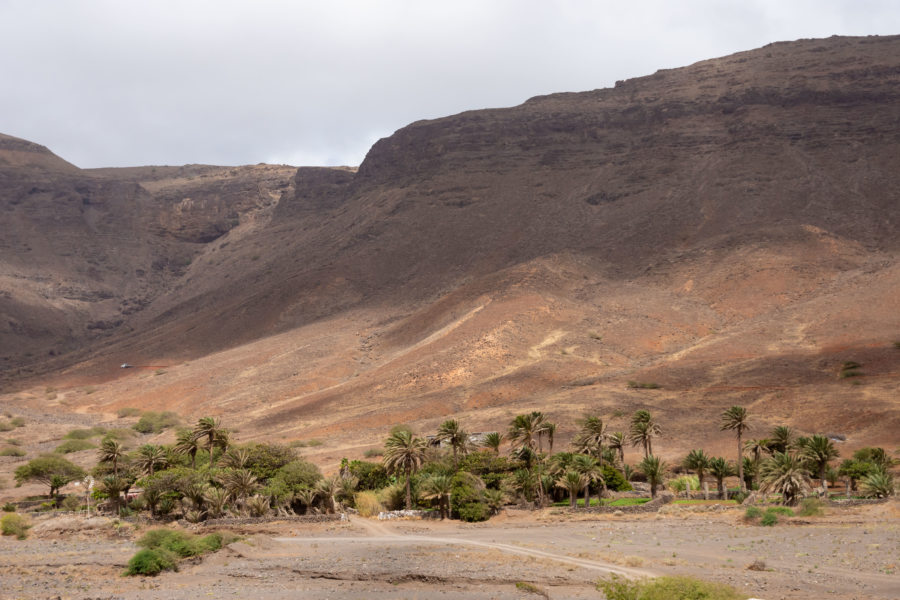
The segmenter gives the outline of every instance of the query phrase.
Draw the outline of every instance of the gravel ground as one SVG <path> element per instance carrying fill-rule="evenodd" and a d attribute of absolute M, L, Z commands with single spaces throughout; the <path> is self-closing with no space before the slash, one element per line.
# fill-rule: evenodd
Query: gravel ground
<path fill-rule="evenodd" d="M 598 515 L 573 516 L 552 511 L 521 513 L 514 511 L 476 527 L 456 522 L 403 521 L 386 523 L 355 518 L 349 523 L 304 524 L 283 522 L 241 528 L 244 539 L 205 559 L 182 563 L 180 571 L 151 578 L 121 577 L 121 573 L 135 549 L 133 538 L 141 532 L 107 519 L 47 518 L 37 522 L 28 540 L 0 539 L 2 599 L 62 598 L 191 599 L 206 597 L 273 599 L 290 598 L 444 598 L 448 599 L 603 598 L 592 584 L 610 569 L 649 574 L 685 574 L 731 584 L 751 596 L 771 600 L 786 598 L 895 599 L 900 588 L 900 511 L 896 502 L 875 507 L 830 510 L 828 515 L 770 527 L 743 524 L 740 509 L 717 512 L 674 511 L 664 515 L 628 516 Z M 539 593 L 518 590 L 516 582 L 530 582 Z M 758 559 L 765 563 L 764 570 L 750 570 L 746 567 Z"/>

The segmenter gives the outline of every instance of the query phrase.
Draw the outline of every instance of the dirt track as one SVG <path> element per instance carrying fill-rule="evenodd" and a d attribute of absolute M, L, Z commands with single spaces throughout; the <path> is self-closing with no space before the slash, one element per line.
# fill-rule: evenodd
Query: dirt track
<path fill-rule="evenodd" d="M 183 563 L 180 571 L 153 578 L 123 578 L 119 576 L 134 549 L 131 526 L 113 528 L 108 521 L 98 521 L 77 532 L 73 524 L 56 518 L 37 523 L 29 540 L 0 539 L 4 600 L 42 598 L 191 599 L 202 597 L 226 597 L 277 600 L 284 598 L 387 598 L 506 599 L 527 597 L 514 584 L 525 581 L 540 587 L 549 598 L 603 598 L 592 584 L 610 572 L 633 575 L 686 574 L 731 584 L 751 596 L 768 600 L 784 598 L 894 599 L 900 586 L 897 561 L 900 554 L 900 507 L 895 503 L 871 507 L 835 510 L 823 517 L 794 520 L 771 528 L 744 524 L 737 509 L 719 512 L 674 511 L 667 514 L 639 516 L 571 516 L 550 510 L 539 514 L 511 511 L 486 524 L 410 521 L 384 523 L 355 518 L 349 523 L 319 524 L 273 523 L 243 529 L 245 539 L 202 561 Z M 746 569 L 755 560 L 766 561 L 763 572 Z"/>

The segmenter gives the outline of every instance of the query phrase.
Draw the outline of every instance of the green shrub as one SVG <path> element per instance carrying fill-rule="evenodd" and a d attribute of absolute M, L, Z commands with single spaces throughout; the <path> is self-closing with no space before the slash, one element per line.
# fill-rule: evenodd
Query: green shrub
<path fill-rule="evenodd" d="M 74 429 L 68 432 L 64 437 L 65 439 L 76 440 L 86 440 L 104 434 L 106 430 L 102 427 L 94 427 L 96 428 L 78 429 Z"/>
<path fill-rule="evenodd" d="M 17 508 L 16 505 L 10 502 L 6 502 L 0 509 L 4 512 L 15 512 Z"/>
<path fill-rule="evenodd" d="M 25 517 L 14 512 L 4 515 L 0 520 L 0 533 L 5 536 L 15 536 L 20 540 L 27 538 L 27 531 L 30 527 L 30 525 Z"/>
<path fill-rule="evenodd" d="M 766 511 L 759 523 L 764 526 L 773 526 L 778 523 L 778 518 L 776 513 L 768 511 Z"/>
<path fill-rule="evenodd" d="M 117 410 L 117 416 L 120 418 L 132 417 L 140 415 L 141 412 L 140 409 L 132 407 L 125 407 Z"/>
<path fill-rule="evenodd" d="M 183 558 L 200 555 L 207 550 L 196 536 L 180 531 L 169 529 L 155 529 L 147 532 L 137 543 L 140 546 L 149 549 L 163 549 L 175 555 Z"/>
<path fill-rule="evenodd" d="M 900 349 L 900 341 L 894 341 L 893 343 L 893 347 L 896 349 Z"/>
<path fill-rule="evenodd" d="M 522 592 L 529 593 L 542 596 L 546 598 L 549 598 L 547 591 L 540 587 L 536 585 L 526 582 L 522 581 L 518 581 L 515 585 L 517 590 Z"/>
<path fill-rule="evenodd" d="M 20 428 L 25 426 L 25 422 L 24 418 L 20 417 L 14 417 L 9 421 L 10 425 L 14 426 L 15 427 Z"/>
<path fill-rule="evenodd" d="M 84 439 L 70 439 L 57 446 L 54 453 L 65 454 L 96 448 L 96 445 Z"/>
<path fill-rule="evenodd" d="M 180 423 L 178 416 L 174 413 L 169 411 L 156 413 L 156 412 L 149 411 L 142 414 L 141 418 L 132 428 L 140 433 L 159 433 L 168 428 L 177 427 Z"/>
<path fill-rule="evenodd" d="M 138 551 L 129 561 L 128 566 L 124 574 L 130 576 L 137 575 L 150 576 L 154 576 L 165 570 L 177 570 L 177 563 L 175 558 L 172 553 L 162 549 L 152 549 L 146 548 Z"/>
<path fill-rule="evenodd" d="M 5 432 L 13 430 L 15 428 L 12 424 L 7 421 L 0 421 L 0 432 Z"/>
<path fill-rule="evenodd" d="M 482 495 L 482 491 L 479 487 L 483 488 L 483 484 L 478 477 L 467 472 L 462 471 L 453 476 L 451 487 L 451 510 L 463 521 L 471 522 L 486 521 L 490 515 L 490 510 Z"/>
<path fill-rule="evenodd" d="M 809 497 L 811 498 L 804 498 L 801 502 L 801 506 L 796 514 L 806 517 L 819 516 L 823 514 L 822 503 L 816 498 Z"/>
<path fill-rule="evenodd" d="M 380 448 L 376 449 L 369 449 L 364 452 L 364 458 L 373 458 L 383 456 L 384 450 Z"/>
<path fill-rule="evenodd" d="M 757 519 L 762 517 L 763 513 L 762 509 L 758 507 L 754 506 L 749 506 L 745 511 L 744 518 L 747 520 L 752 520 Z"/>
<path fill-rule="evenodd" d="M 384 467 L 381 463 L 354 460 L 349 462 L 348 468 L 351 474 L 358 479 L 357 490 L 374 490 L 386 487 L 390 484 L 390 479 Z"/>
<path fill-rule="evenodd" d="M 636 389 L 658 389 L 661 387 L 658 383 L 652 382 L 648 382 L 628 381 L 627 384 L 629 388 Z"/>
<path fill-rule="evenodd" d="M 789 516 L 793 516 L 794 512 L 791 508 L 784 506 L 773 506 L 767 508 L 765 512 L 778 515 Z"/>
<path fill-rule="evenodd" d="M 688 577 L 678 576 L 666 576 L 650 579 L 630 581 L 614 575 L 607 579 L 597 582 L 597 589 L 602 591 L 608 600 L 744 600 L 746 597 L 727 585 L 708 582 Z"/>
<path fill-rule="evenodd" d="M 610 490 L 622 492 L 623 491 L 632 491 L 633 488 L 621 471 L 618 470 L 608 464 L 603 464 L 602 471 L 606 486 Z"/>
<path fill-rule="evenodd" d="M 60 505 L 62 510 L 69 511 L 76 511 L 80 509 L 82 505 L 80 500 L 78 496 L 73 495 L 69 495 L 64 498 Z"/>
<path fill-rule="evenodd" d="M 7 438 L 6 443 L 13 446 L 18 446 L 22 445 L 22 443 L 21 439 L 15 438 Z"/>
<path fill-rule="evenodd" d="M 22 457 L 26 455 L 25 451 L 19 448 L 13 447 L 6 447 L 0 450 L 0 456 L 15 457 Z"/>

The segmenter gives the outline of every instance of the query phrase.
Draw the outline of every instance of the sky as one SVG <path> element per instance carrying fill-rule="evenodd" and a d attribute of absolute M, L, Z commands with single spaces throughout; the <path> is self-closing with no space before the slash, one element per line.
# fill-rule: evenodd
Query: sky
<path fill-rule="evenodd" d="M 414 121 L 441 117 L 472 109 L 515 106 L 536 95 L 612 87 L 616 81 L 759 47 L 771 42 L 838 35 L 890 35 L 900 33 L 900 0 L 867 0 L 423 0 L 211 0 L 0 0 L 0 132 L 38 142 L 79 167 L 204 164 L 234 165 L 264 162 L 298 165 L 359 165 L 373 142 Z"/>

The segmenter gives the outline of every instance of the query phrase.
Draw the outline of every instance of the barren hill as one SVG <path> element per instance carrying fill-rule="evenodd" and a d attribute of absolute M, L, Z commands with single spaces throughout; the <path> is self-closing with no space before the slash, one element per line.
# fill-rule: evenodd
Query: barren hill
<path fill-rule="evenodd" d="M 896 395 L 900 362 L 900 262 L 900 36 L 785 42 L 616 84 L 615 88 L 534 98 L 515 108 L 477 111 L 412 124 L 375 144 L 359 169 L 190 166 L 80 171 L 31 144 L 43 162 L 23 160 L 0 143 L 0 228 L 4 250 L 0 263 L 0 358 L 17 369 L 18 402 L 47 403 L 33 374 L 54 375 L 59 410 L 108 411 L 125 406 L 168 408 L 190 415 L 219 414 L 249 437 L 328 439 L 319 459 L 327 463 L 377 442 L 391 424 L 405 420 L 425 429 L 454 414 L 474 430 L 501 427 L 517 412 L 539 408 L 564 425 L 587 409 L 610 416 L 617 428 L 636 407 L 657 411 L 669 437 L 659 447 L 674 453 L 701 440 L 725 443 L 730 438 L 717 432 L 717 413 L 734 402 L 747 405 L 762 430 L 785 421 L 805 431 L 842 433 L 854 444 L 900 443 L 900 401 Z M 862 364 L 863 377 L 839 379 L 840 364 L 850 359 Z M 159 371 L 117 369 L 121 363 L 166 365 Z M 628 380 L 660 384 L 658 390 L 629 389 Z"/>

